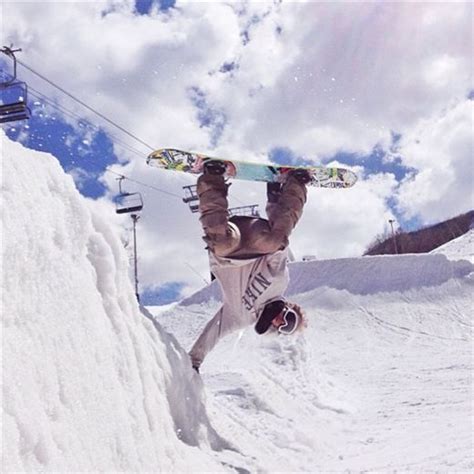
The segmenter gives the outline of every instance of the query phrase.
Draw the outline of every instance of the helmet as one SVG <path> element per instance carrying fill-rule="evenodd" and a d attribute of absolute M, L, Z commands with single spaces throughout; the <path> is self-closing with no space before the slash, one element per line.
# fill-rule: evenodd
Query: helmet
<path fill-rule="evenodd" d="M 277 317 L 281 323 L 275 328 L 282 334 L 288 335 L 292 334 L 305 323 L 303 311 L 301 307 L 282 298 L 279 298 L 266 303 L 258 318 L 255 329 L 258 334 L 265 334 Z"/>

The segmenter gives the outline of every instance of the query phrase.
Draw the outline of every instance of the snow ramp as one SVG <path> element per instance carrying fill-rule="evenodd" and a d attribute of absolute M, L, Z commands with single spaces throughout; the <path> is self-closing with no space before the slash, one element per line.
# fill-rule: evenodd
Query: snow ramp
<path fill-rule="evenodd" d="M 289 263 L 290 281 L 286 295 L 291 296 L 324 287 L 347 291 L 352 294 L 366 295 L 382 292 L 400 292 L 428 287 L 433 287 L 441 285 L 451 279 L 461 278 L 472 273 L 473 265 L 467 260 L 451 261 L 442 253 L 434 254 L 421 254 L 374 256 L 302 262 Z M 183 300 L 180 305 L 185 306 L 204 303 L 213 300 L 221 301 L 221 292 L 218 282 L 214 281 L 211 285 L 205 287 L 193 295 Z"/>
<path fill-rule="evenodd" d="M 1 135 L 3 167 L 2 194 L 2 342 L 3 389 L 2 394 L 2 472 L 184 472 L 193 470 L 210 471 L 222 470 L 222 465 L 212 457 L 213 450 L 224 449 L 226 444 L 211 427 L 204 407 L 202 383 L 191 367 L 187 356 L 173 337 L 165 333 L 159 324 L 143 316 L 137 304 L 128 275 L 128 258 L 116 233 L 94 209 L 98 204 L 89 203 L 77 191 L 71 178 L 65 174 L 56 159 L 50 155 L 25 149 Z"/>
<path fill-rule="evenodd" d="M 231 440 L 245 460 L 239 464 L 241 470 L 252 472 L 469 472 L 474 469 L 472 427 L 473 418 L 472 351 L 473 265 L 465 259 L 451 261 L 442 254 L 350 258 L 290 264 L 291 281 L 288 296 L 305 308 L 309 322 L 308 329 L 294 337 L 271 335 L 259 336 L 250 328 L 223 339 L 203 363 L 201 372 L 208 395 L 208 406 L 212 422 L 222 436 Z M 207 321 L 219 307 L 220 292 L 216 283 L 165 311 L 154 310 L 157 318 L 188 350 Z M 462 258 L 462 248 L 454 249 L 449 251 Z"/>

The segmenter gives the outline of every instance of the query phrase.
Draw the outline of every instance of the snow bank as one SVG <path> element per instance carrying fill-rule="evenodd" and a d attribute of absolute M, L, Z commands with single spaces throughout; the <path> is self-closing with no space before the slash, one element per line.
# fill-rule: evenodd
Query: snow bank
<path fill-rule="evenodd" d="M 134 297 L 134 290 L 128 278 L 127 257 L 118 238 L 77 191 L 71 178 L 65 175 L 58 162 L 50 155 L 32 151 L 10 141 L 2 134 L 3 181 L 2 192 L 2 288 L 3 448 L 2 472 L 51 471 L 67 472 L 156 471 L 180 472 L 195 470 L 215 471 L 223 467 L 212 459 L 211 450 L 226 447 L 224 443 L 210 427 L 202 400 L 202 384 L 191 369 L 187 356 L 172 337 L 142 315 Z"/>
<path fill-rule="evenodd" d="M 467 261 L 453 262 L 441 254 L 392 255 L 355 258 L 348 258 L 332 260 L 317 260 L 306 262 L 297 262 L 289 264 L 290 282 L 286 294 L 291 296 L 324 287 L 348 291 L 353 294 L 373 294 L 381 292 L 397 292 L 404 291 L 409 289 L 440 285 L 452 278 L 460 278 L 473 272 L 473 265 Z M 210 300 L 221 301 L 221 290 L 216 281 L 184 300 L 180 303 L 185 306 L 203 303 Z"/>

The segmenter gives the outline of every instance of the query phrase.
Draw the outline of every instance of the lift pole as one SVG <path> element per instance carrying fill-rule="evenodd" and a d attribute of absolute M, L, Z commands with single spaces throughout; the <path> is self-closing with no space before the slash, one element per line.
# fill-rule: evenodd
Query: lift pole
<path fill-rule="evenodd" d="M 389 222 L 391 226 L 392 237 L 394 248 L 395 254 L 398 254 L 398 245 L 397 247 L 396 237 L 394 231 L 393 225 L 395 221 L 394 219 L 390 219 Z"/>
<path fill-rule="evenodd" d="M 133 235 L 134 257 L 134 273 L 135 291 L 136 297 L 138 302 L 140 302 L 140 298 L 138 290 L 138 276 L 137 253 L 137 247 L 136 228 L 136 224 L 140 217 L 138 214 L 131 214 L 131 217 L 133 221 Z"/>

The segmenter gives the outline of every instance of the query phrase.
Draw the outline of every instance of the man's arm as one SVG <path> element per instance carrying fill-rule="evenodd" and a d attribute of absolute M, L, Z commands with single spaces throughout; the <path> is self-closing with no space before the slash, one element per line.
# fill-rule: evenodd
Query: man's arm
<path fill-rule="evenodd" d="M 200 219 L 205 235 L 204 239 L 208 245 L 208 248 L 217 255 L 222 256 L 228 255 L 238 247 L 240 240 L 240 233 L 237 226 L 229 222 L 227 194 L 229 185 L 226 184 L 223 175 L 218 175 L 204 174 L 199 177 L 197 184 L 197 193 L 199 197 L 199 203 Z"/>
<path fill-rule="evenodd" d="M 189 354 L 194 368 L 199 368 L 205 357 L 215 346 L 220 339 L 226 335 L 240 328 L 247 326 L 247 324 L 237 318 L 233 318 L 225 314 L 224 310 L 224 306 L 222 306 L 212 319 L 207 324 L 199 337 L 194 344 Z"/>

